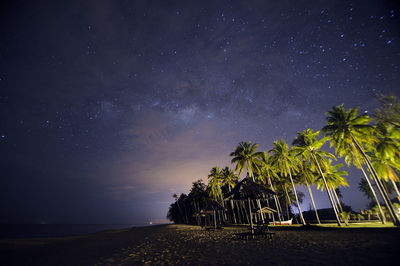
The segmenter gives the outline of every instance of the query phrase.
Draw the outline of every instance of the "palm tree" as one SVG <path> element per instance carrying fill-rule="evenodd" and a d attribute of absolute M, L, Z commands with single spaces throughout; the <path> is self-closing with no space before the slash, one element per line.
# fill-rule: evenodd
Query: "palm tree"
<path fill-rule="evenodd" d="M 211 197 L 217 200 L 218 199 L 222 199 L 221 182 L 221 172 L 218 166 L 214 166 L 210 171 L 210 174 L 208 175 L 209 181 L 208 188 L 210 197 Z"/>
<path fill-rule="evenodd" d="M 178 207 L 179 212 L 181 217 L 182 217 L 182 221 L 184 217 L 184 215 L 182 213 L 182 211 L 178 200 L 178 196 L 175 192 L 172 196 L 174 198 L 175 202 Z"/>
<path fill-rule="evenodd" d="M 374 199 L 380 211 L 382 217 L 384 217 L 383 209 L 382 208 L 374 189 L 367 174 L 363 167 L 363 163 L 361 162 L 365 162 L 360 154 L 356 152 L 354 145 L 349 145 L 351 146 L 345 146 L 345 149 L 349 149 L 345 154 L 345 161 L 348 166 L 352 164 L 361 170 L 365 179 L 366 180 L 361 180 L 361 181 L 364 185 L 369 186 L 368 190 L 371 196 L 370 199 Z M 383 220 L 382 218 L 382 223 L 385 224 L 386 222 L 385 217 Z"/>
<path fill-rule="evenodd" d="M 362 178 L 358 184 L 358 190 L 364 194 L 367 198 L 371 200 L 374 199 L 374 196 L 366 180 L 363 179 Z M 383 184 L 387 192 L 392 193 L 394 189 L 394 188 L 392 184 L 385 181 L 383 181 Z"/>
<path fill-rule="evenodd" d="M 234 188 L 237 182 L 238 178 L 235 174 L 229 167 L 226 167 L 222 169 L 220 173 L 222 175 L 220 176 L 221 184 L 222 186 L 227 185 L 230 193 L 232 187 L 233 188 Z"/>
<path fill-rule="evenodd" d="M 293 142 L 293 150 L 298 156 L 302 156 L 303 160 L 312 162 L 312 167 L 315 168 L 321 177 L 326 188 L 332 207 L 334 211 L 337 222 L 339 226 L 341 225 L 338 213 L 334 203 L 334 199 L 325 178 L 324 173 L 322 168 L 327 169 L 327 162 L 325 158 L 331 158 L 336 159 L 334 155 L 328 152 L 319 149 L 325 144 L 328 138 L 323 138 L 318 141 L 319 131 L 314 133 L 312 129 L 307 129 L 302 132 L 298 132 L 296 137 Z"/>
<path fill-rule="evenodd" d="M 231 192 L 231 188 L 234 188 L 237 183 L 238 179 L 238 176 L 228 167 L 226 167 L 221 170 L 220 175 L 221 186 L 227 186 L 229 191 L 230 192 Z M 236 215 L 234 209 L 234 205 L 232 200 L 231 198 L 230 202 L 233 215 L 233 219 L 235 224 L 236 224 Z M 224 201 L 224 199 L 222 202 L 222 203 L 225 208 Z"/>
<path fill-rule="evenodd" d="M 283 178 L 280 173 L 277 174 L 281 177 L 280 178 L 275 180 L 274 182 L 274 186 L 278 197 L 280 206 L 285 206 L 287 219 L 290 220 L 290 214 L 291 210 L 290 210 L 292 205 L 297 205 L 296 202 L 296 194 L 293 192 L 292 185 L 291 181 L 287 178 Z M 300 204 L 302 203 L 302 200 L 305 194 L 301 192 L 297 192 L 297 198 Z M 297 222 L 297 220 L 296 216 L 293 217 L 295 218 Z M 283 217 L 283 213 L 282 211 L 282 215 Z"/>
<path fill-rule="evenodd" d="M 372 164 L 376 171 L 379 177 L 385 179 L 383 180 L 388 181 L 390 180 L 396 193 L 398 197 L 400 197 L 400 193 L 397 186 L 396 182 L 399 182 L 399 178 L 396 173 L 393 169 L 392 166 L 393 166 L 398 169 L 400 168 L 400 164 L 396 162 L 388 160 L 382 159 L 384 158 L 379 158 L 373 155 L 371 155 L 371 160 Z"/>
<path fill-rule="evenodd" d="M 280 179 L 279 178 L 279 177 L 274 169 L 273 169 L 271 161 L 271 157 L 265 152 L 262 152 L 259 157 L 259 161 L 261 168 L 261 173 L 262 174 L 258 175 L 259 181 L 260 181 L 264 184 L 269 184 L 270 187 L 273 192 L 275 192 L 275 188 L 274 188 L 272 180 Z M 274 195 L 274 199 L 276 208 L 278 213 L 278 218 L 280 222 L 281 220 L 281 213 L 282 211 L 277 195 Z"/>
<path fill-rule="evenodd" d="M 397 131 L 400 130 L 400 102 L 398 101 L 396 96 L 391 96 L 379 95 L 377 100 L 383 104 L 383 106 L 375 110 L 374 117 L 375 120 L 379 123 L 384 123 L 382 124 L 393 126 Z"/>
<path fill-rule="evenodd" d="M 380 158 L 387 160 L 395 161 L 399 161 L 400 157 L 400 130 L 395 128 L 391 125 L 381 123 L 377 123 L 375 133 L 377 140 L 376 147 L 373 147 L 375 151 L 375 155 Z"/>
<path fill-rule="evenodd" d="M 347 224 L 346 220 L 343 216 L 343 210 L 336 190 L 337 190 L 339 186 L 349 186 L 348 181 L 343 177 L 348 175 L 347 171 L 339 170 L 344 165 L 340 163 L 335 165 L 332 164 L 333 161 L 329 158 L 326 165 L 325 182 L 323 182 L 320 178 L 316 180 L 317 188 L 323 191 L 324 187 L 328 190 L 332 196 L 334 204 L 333 208 L 336 208 L 337 212 L 342 214 L 342 217 L 346 224 Z M 327 184 L 327 186 L 324 185 Z"/>
<path fill-rule="evenodd" d="M 293 189 L 296 199 L 297 206 L 299 211 L 301 222 L 305 225 L 306 223 L 303 216 L 299 202 L 298 197 L 295 186 L 292 176 L 292 169 L 296 171 L 297 169 L 296 162 L 297 158 L 293 156 L 293 152 L 289 148 L 287 144 L 284 140 L 276 141 L 273 143 L 274 147 L 268 153 L 272 153 L 271 158 L 271 163 L 275 169 L 281 173 L 283 177 L 289 176 Z"/>
<path fill-rule="evenodd" d="M 397 193 L 398 197 L 400 197 L 400 194 L 396 184 L 399 180 L 398 176 L 392 168 L 393 166 L 400 171 L 400 131 L 395 130 L 393 126 L 388 124 L 378 123 L 376 127 L 375 134 L 378 140 L 376 145 L 371 153 L 371 161 L 373 166 L 377 172 L 378 176 L 386 180 L 390 179 Z"/>
<path fill-rule="evenodd" d="M 332 108 L 334 109 L 327 112 L 327 125 L 323 127 L 322 131 L 328 136 L 330 136 L 331 146 L 335 145 L 335 151 L 340 157 L 343 156 L 350 151 L 360 154 L 364 160 L 384 200 L 395 225 L 400 226 L 400 221 L 395 212 L 389 197 L 384 188 L 376 172 L 367 155 L 366 155 L 362 146 L 365 145 L 371 146 L 376 141 L 372 133 L 374 129 L 370 124 L 369 126 L 370 119 L 366 114 L 358 115 L 358 107 L 349 109 L 348 111 L 345 110 L 343 104 Z"/>
<path fill-rule="evenodd" d="M 301 184 L 306 185 L 308 191 L 311 199 L 316 217 L 318 224 L 321 224 L 313 195 L 312 191 L 311 186 L 315 181 L 316 177 L 316 173 L 312 170 L 312 167 L 310 163 L 304 160 L 303 159 L 300 165 L 300 170 L 298 176 L 299 180 Z"/>
<path fill-rule="evenodd" d="M 236 167 L 235 172 L 239 172 L 238 174 L 239 178 L 241 174 L 245 167 L 247 166 L 247 170 L 249 177 L 251 177 L 254 182 L 254 177 L 253 172 L 259 173 L 260 171 L 259 167 L 258 158 L 260 156 L 260 152 L 256 152 L 256 148 L 257 149 L 259 145 L 258 144 L 254 144 L 253 145 L 251 141 L 249 142 L 240 142 L 238 146 L 236 147 L 235 151 L 230 154 L 233 158 L 230 163 L 236 163 Z"/>

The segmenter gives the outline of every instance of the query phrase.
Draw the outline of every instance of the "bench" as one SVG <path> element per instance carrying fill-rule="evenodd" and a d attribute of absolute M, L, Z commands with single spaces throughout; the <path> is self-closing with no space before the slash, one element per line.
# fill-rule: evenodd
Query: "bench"
<path fill-rule="evenodd" d="M 253 226 L 253 231 L 251 228 L 247 228 L 251 231 L 247 232 L 241 233 L 236 234 L 236 236 L 242 239 L 246 239 L 253 238 L 259 236 L 271 239 L 272 241 L 272 239 L 275 234 L 274 232 L 270 232 L 267 224 L 259 224 L 254 227 Z"/>

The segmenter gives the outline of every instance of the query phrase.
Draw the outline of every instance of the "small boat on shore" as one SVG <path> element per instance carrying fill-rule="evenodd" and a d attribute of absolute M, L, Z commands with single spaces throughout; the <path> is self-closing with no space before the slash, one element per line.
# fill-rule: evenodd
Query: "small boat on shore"
<path fill-rule="evenodd" d="M 293 218 L 292 218 L 289 220 L 283 221 L 279 222 L 280 221 L 271 222 L 268 224 L 273 225 L 291 225 L 292 223 Z"/>

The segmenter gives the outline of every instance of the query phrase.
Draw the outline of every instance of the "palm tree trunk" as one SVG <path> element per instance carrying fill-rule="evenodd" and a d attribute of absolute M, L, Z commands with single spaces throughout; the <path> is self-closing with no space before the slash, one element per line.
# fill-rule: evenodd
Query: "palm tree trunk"
<path fill-rule="evenodd" d="M 333 194 L 334 195 L 338 206 L 340 210 L 340 212 L 344 213 L 342 212 L 344 212 L 339 198 L 336 192 L 336 191 L 333 186 L 331 186 L 331 190 Z"/>
<path fill-rule="evenodd" d="M 177 199 L 176 202 L 178 206 L 179 211 L 183 222 L 184 221 L 185 221 L 183 213 L 179 203 Z"/>
<path fill-rule="evenodd" d="M 311 188 L 307 180 L 304 181 L 306 181 L 306 185 L 311 198 L 315 213 L 317 221 L 318 221 L 318 224 L 321 224 L 318 214 L 318 212 L 315 204 L 313 195 L 311 189 Z"/>
<path fill-rule="evenodd" d="M 289 170 L 289 174 L 291 182 L 293 187 L 296 200 L 298 209 L 299 211 L 300 218 L 302 223 L 304 224 L 302 225 L 306 225 L 306 223 L 302 214 L 301 208 L 299 203 L 297 194 L 294 183 L 292 177 L 290 168 L 287 170 Z"/>
<path fill-rule="evenodd" d="M 232 210 L 233 218 L 234 223 L 237 224 L 236 215 L 235 214 L 234 205 L 232 201 L 232 198 L 230 201 Z"/>
<path fill-rule="evenodd" d="M 344 220 L 338 208 L 338 206 L 335 198 L 333 194 L 333 193 L 329 187 L 328 189 L 328 193 L 333 200 L 334 205 L 333 206 L 335 212 L 336 210 L 337 215 L 338 213 L 339 219 L 342 222 L 344 222 Z"/>
<path fill-rule="evenodd" d="M 246 221 L 246 217 L 247 217 L 244 212 L 242 208 L 242 201 L 236 201 L 236 204 L 238 208 L 238 212 L 241 220 L 241 224 L 244 224 Z"/>
<path fill-rule="evenodd" d="M 225 202 L 223 198 L 222 197 L 222 193 L 221 195 L 221 199 L 223 210 L 223 217 L 222 217 L 225 223 L 227 220 L 227 218 L 225 208 L 226 210 L 225 206 Z"/>
<path fill-rule="evenodd" d="M 274 195 L 274 199 L 278 214 L 278 218 L 280 223 L 281 223 L 281 220 L 279 206 L 280 208 L 277 197 L 278 196 Z M 275 192 L 275 190 L 272 184 L 270 177 L 268 177 L 268 180 L 272 191 Z M 272 214 L 273 220 L 275 225 L 275 223 L 274 214 Z"/>
<path fill-rule="evenodd" d="M 400 193 L 397 186 L 396 182 L 391 178 L 389 178 L 391 181 L 395 190 L 397 195 L 398 195 L 398 198 L 400 198 Z"/>
<path fill-rule="evenodd" d="M 280 211 L 280 215 L 279 219 L 280 221 L 283 220 L 284 220 L 283 211 L 281 204 L 277 195 L 275 195 L 276 201 L 277 199 L 278 211 L 278 216 Z"/>
<path fill-rule="evenodd" d="M 324 175 L 317 159 L 313 153 L 311 153 L 314 162 L 317 166 L 318 171 L 321 176 L 323 179 L 325 187 L 327 191 L 328 195 L 329 198 L 333 209 L 335 214 L 338 225 L 339 226 L 341 226 L 340 220 L 337 212 L 334 205 L 333 199 L 329 192 L 328 186 Z"/>
<path fill-rule="evenodd" d="M 396 225 L 395 219 L 394 217 L 398 218 L 397 217 L 396 213 L 394 211 L 393 216 L 390 208 L 388 205 L 390 201 L 390 197 L 388 201 L 386 197 L 385 199 L 385 195 L 388 197 L 387 193 L 385 189 L 379 179 L 373 173 L 372 165 L 369 165 L 367 161 L 364 158 L 364 160 L 367 165 L 368 171 L 370 172 L 375 183 L 378 188 L 378 190 L 382 197 L 386 205 L 389 212 L 389 214 L 392 218 L 394 225 Z M 383 224 L 386 219 L 384 212 L 382 211 L 381 215 L 382 219 L 379 218 L 379 219 Z"/>
<path fill-rule="evenodd" d="M 246 214 L 245 216 L 246 218 L 247 223 L 250 224 L 249 215 L 247 215 L 247 211 L 248 213 L 246 206 L 245 208 L 245 204 L 242 200 L 240 203 L 241 203 L 243 209 Z"/>
<path fill-rule="evenodd" d="M 334 197 L 335 201 L 336 201 L 337 205 L 336 207 L 338 211 L 341 215 L 341 217 L 346 226 L 348 226 L 348 223 L 345 217 L 344 216 L 344 212 L 338 196 L 334 188 L 333 187 L 332 185 L 331 187 L 331 191 L 333 192 L 331 192 Z M 339 206 L 340 212 L 338 209 Z"/>
<path fill-rule="evenodd" d="M 249 212 L 250 222 L 250 226 L 251 230 L 252 238 L 254 238 L 254 232 L 253 227 L 252 216 L 251 209 L 250 198 L 248 198 Z"/>
<path fill-rule="evenodd" d="M 263 224 L 264 222 L 264 216 L 263 216 L 261 204 L 259 199 L 255 200 L 257 201 L 257 205 L 258 205 L 260 212 L 260 214 L 261 218 Z"/>
<path fill-rule="evenodd" d="M 394 210 L 393 206 L 390 199 L 377 174 L 369 159 L 364 152 L 362 148 L 358 143 L 355 138 L 351 135 L 353 141 L 358 149 L 362 155 L 367 165 L 370 170 L 375 182 L 376 183 L 385 202 L 390 215 L 393 220 L 394 225 L 399 226 L 400 226 L 400 222 L 399 218 Z"/>
<path fill-rule="evenodd" d="M 274 226 L 275 224 L 275 218 L 272 212 L 272 218 Z M 269 207 L 269 204 L 267 200 L 267 207 Z"/>
<path fill-rule="evenodd" d="M 361 162 L 359 160 L 354 154 L 355 153 L 351 152 L 352 156 L 356 159 L 358 164 L 359 164 L 365 178 L 374 197 L 380 211 L 381 216 L 384 217 L 383 211 L 380 204 L 374 189 L 373 188 L 372 184 L 371 184 L 367 175 L 365 171 L 362 166 Z M 387 223 L 386 222 L 385 218 L 383 218 L 382 221 L 383 224 Z"/>
<path fill-rule="evenodd" d="M 286 207 L 287 215 L 287 219 L 290 220 L 289 213 L 290 199 L 286 186 L 284 186 L 287 199 L 287 209 Z"/>

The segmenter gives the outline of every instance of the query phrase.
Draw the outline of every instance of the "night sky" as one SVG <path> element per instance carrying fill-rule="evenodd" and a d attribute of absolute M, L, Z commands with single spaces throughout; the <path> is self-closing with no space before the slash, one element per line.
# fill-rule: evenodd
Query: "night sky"
<path fill-rule="evenodd" d="M 378 93 L 400 95 L 400 8 L 394 2 L 384 1 L 99 1 L 88 1 L 10 1 L 0 6 L 0 223 L 146 223 L 150 219 L 165 219 L 173 193 L 188 193 L 191 183 L 200 178 L 206 180 L 210 169 L 215 165 L 232 167 L 229 155 L 240 141 L 252 141 L 260 144 L 260 150 L 270 150 L 274 140 L 284 139 L 290 144 L 297 132 L 309 128 L 319 131 L 325 123 L 325 111 L 344 102 L 346 108 L 360 106 L 360 111 L 372 113 L 378 104 L 374 97 Z M 357 210 L 366 206 L 367 201 L 357 189 L 357 184 L 362 175 L 358 169 L 348 170 L 350 187 L 342 190 L 343 201 Z M 316 191 L 318 208 L 329 207 L 327 195 Z M 302 209 L 308 210 L 310 203 L 307 193 Z"/>

